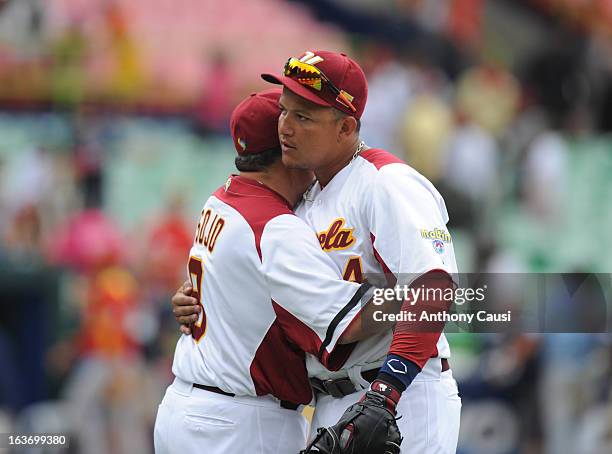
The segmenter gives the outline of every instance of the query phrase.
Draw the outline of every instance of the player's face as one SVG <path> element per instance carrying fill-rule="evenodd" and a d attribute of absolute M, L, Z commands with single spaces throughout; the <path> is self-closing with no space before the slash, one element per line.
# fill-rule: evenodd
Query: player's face
<path fill-rule="evenodd" d="M 281 143 L 283 163 L 289 168 L 298 169 L 311 169 L 315 171 L 332 166 L 341 158 L 342 149 L 340 145 L 341 123 L 333 108 L 319 106 L 296 95 L 284 88 L 279 102 L 281 110 L 278 128 Z"/>

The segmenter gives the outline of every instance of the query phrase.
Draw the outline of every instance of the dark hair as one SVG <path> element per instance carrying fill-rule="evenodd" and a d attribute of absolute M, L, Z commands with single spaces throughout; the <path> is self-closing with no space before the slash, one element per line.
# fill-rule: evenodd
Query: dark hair
<path fill-rule="evenodd" d="M 339 120 L 344 118 L 347 117 L 351 116 L 337 109 L 333 108 L 334 111 L 337 119 Z M 355 118 L 357 122 L 356 128 L 356 132 L 358 132 L 360 131 L 361 123 L 360 119 Z"/>
<path fill-rule="evenodd" d="M 240 155 L 235 158 L 235 165 L 238 170 L 248 172 L 263 171 L 267 169 L 267 167 L 274 163 L 282 157 L 282 153 L 280 148 L 274 148 L 255 154 L 250 154 Z"/>

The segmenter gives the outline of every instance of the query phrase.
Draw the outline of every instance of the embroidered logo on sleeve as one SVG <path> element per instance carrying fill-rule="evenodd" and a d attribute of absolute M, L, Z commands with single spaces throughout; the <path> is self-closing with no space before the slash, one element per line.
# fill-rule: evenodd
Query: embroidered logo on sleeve
<path fill-rule="evenodd" d="M 444 254 L 445 250 L 445 245 L 443 241 L 439 240 L 433 240 L 432 243 L 434 250 L 439 254 Z"/>
<path fill-rule="evenodd" d="M 452 241 L 451 235 L 444 229 L 434 228 L 433 230 L 421 229 L 421 236 L 423 239 L 430 240 L 434 250 L 437 254 L 442 255 L 445 253 L 446 247 L 445 243 L 451 243 Z"/>
<path fill-rule="evenodd" d="M 433 230 L 421 229 L 421 237 L 424 239 L 440 240 L 446 243 L 451 243 L 452 241 L 451 235 L 445 230 L 437 228 Z"/>

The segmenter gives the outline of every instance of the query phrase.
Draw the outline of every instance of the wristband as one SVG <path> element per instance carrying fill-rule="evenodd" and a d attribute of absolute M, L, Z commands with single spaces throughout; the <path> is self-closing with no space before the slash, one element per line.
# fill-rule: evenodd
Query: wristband
<path fill-rule="evenodd" d="M 379 372 L 378 378 L 393 385 L 401 392 L 402 392 L 409 386 L 421 369 L 417 364 L 400 356 L 393 354 L 389 354 Z"/>
<path fill-rule="evenodd" d="M 395 414 L 397 405 L 401 397 L 401 390 L 399 390 L 394 386 L 387 382 L 378 378 L 370 385 L 370 390 L 380 394 L 385 397 L 386 407 L 390 410 Z"/>

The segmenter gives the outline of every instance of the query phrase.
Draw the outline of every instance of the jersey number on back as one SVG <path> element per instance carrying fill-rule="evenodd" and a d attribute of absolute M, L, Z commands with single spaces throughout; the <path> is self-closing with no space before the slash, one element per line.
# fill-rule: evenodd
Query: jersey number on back
<path fill-rule="evenodd" d="M 188 266 L 190 278 L 194 292 L 194 297 L 198 300 L 198 304 L 201 308 L 198 319 L 191 327 L 192 335 L 196 342 L 199 342 L 206 332 L 207 322 L 203 302 L 203 297 L 202 284 L 204 272 L 204 263 L 201 258 L 191 255 Z M 216 214 L 210 223 L 213 211 L 209 208 L 202 211 L 201 217 L 196 230 L 195 243 L 202 246 L 211 254 L 213 251 L 219 236 L 225 224 L 225 220 L 220 216 Z"/>

